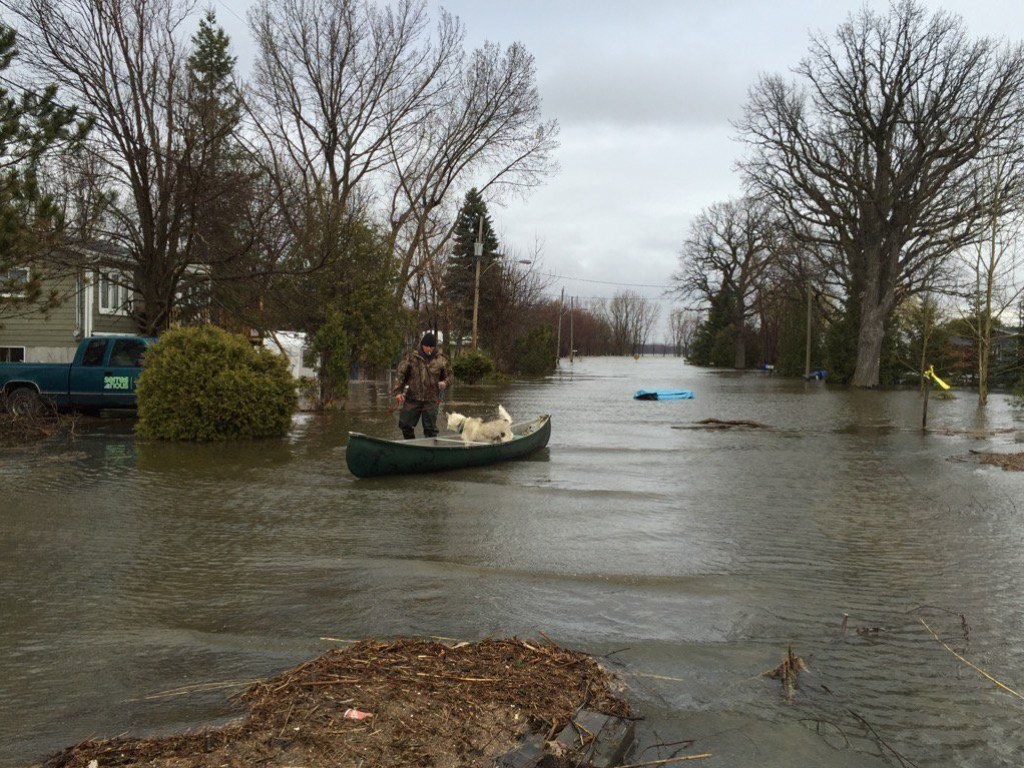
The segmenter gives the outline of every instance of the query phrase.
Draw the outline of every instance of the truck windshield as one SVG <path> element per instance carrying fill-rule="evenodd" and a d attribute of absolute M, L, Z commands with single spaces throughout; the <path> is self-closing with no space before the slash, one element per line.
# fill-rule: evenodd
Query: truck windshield
<path fill-rule="evenodd" d="M 84 353 L 82 363 L 83 366 L 102 366 L 105 349 L 106 351 L 107 341 L 103 339 L 95 339 L 90 341 Z"/>

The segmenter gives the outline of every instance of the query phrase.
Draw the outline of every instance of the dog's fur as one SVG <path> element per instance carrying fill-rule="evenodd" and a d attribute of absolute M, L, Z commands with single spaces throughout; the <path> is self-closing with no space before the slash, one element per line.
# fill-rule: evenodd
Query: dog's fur
<path fill-rule="evenodd" d="M 447 425 L 449 430 L 461 432 L 462 439 L 466 442 L 509 442 L 513 437 L 511 428 L 512 418 L 500 404 L 498 408 L 499 418 L 485 422 L 482 418 L 469 417 L 453 412 L 448 414 Z"/>

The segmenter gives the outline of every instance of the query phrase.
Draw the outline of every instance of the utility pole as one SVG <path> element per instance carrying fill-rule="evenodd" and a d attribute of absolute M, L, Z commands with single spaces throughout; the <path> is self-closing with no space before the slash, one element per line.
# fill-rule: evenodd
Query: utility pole
<path fill-rule="evenodd" d="M 805 379 L 809 379 L 811 370 L 811 349 L 812 343 L 811 339 L 812 325 L 812 287 L 810 282 L 808 282 L 807 291 L 807 307 L 806 330 L 805 370 Z"/>
<path fill-rule="evenodd" d="M 479 217 L 478 239 L 474 244 L 475 276 L 473 313 L 472 324 L 472 348 L 477 350 L 478 334 L 477 336 L 478 321 L 481 265 L 483 250 L 483 229 L 484 219 L 481 213 Z"/>
<path fill-rule="evenodd" d="M 564 311 L 564 287 L 562 287 L 558 315 L 558 325 L 556 347 L 556 366 L 560 364 L 561 354 L 561 340 L 562 318 Z"/>
<path fill-rule="evenodd" d="M 570 364 L 574 365 L 574 304 L 575 306 L 574 297 L 570 297 Z"/>

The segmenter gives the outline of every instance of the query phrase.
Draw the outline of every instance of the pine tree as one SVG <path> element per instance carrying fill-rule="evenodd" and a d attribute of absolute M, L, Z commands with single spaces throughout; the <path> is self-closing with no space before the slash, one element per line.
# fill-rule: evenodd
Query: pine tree
<path fill-rule="evenodd" d="M 224 30 L 217 25 L 215 12 L 210 8 L 200 21 L 198 29 L 192 39 L 193 50 L 188 59 L 188 73 L 190 109 L 198 120 L 205 140 L 215 142 L 224 138 L 236 128 L 240 117 L 240 98 L 234 80 L 234 70 L 237 59 L 230 54 L 230 39 Z"/>
<path fill-rule="evenodd" d="M 50 86 L 38 92 L 23 88 L 18 96 L 8 88 L 0 87 L 0 291 L 15 289 L 30 300 L 38 298 L 38 273 L 34 273 L 29 285 L 22 284 L 22 272 L 16 277 L 9 270 L 41 260 L 40 255 L 45 249 L 58 243 L 64 224 L 62 213 L 51 196 L 42 191 L 39 181 L 40 167 L 46 157 L 61 148 L 73 148 L 83 140 L 91 124 L 79 118 L 75 109 L 62 106 L 57 99 L 57 86 Z M 17 54 L 15 30 L 0 23 L 0 73 L 6 72 Z"/>
<path fill-rule="evenodd" d="M 199 191 L 193 224 L 195 261 L 207 267 L 202 282 L 212 279 L 213 303 L 218 308 L 231 307 L 231 315 L 253 303 L 250 281 L 246 280 L 244 258 L 248 238 L 242 230 L 246 218 L 242 214 L 253 198 L 252 183 L 255 175 L 234 136 L 241 117 L 241 99 L 234 79 L 236 59 L 230 52 L 230 38 L 217 23 L 215 12 L 211 8 L 200 20 L 198 29 L 192 38 L 192 51 L 188 59 L 188 82 L 189 140 L 194 147 L 195 187 Z M 194 307 L 182 307 L 184 319 L 188 319 L 189 310 L 202 312 L 208 303 L 200 300 Z M 227 311 L 218 315 L 217 320 L 223 324 L 230 324 Z M 205 290 L 196 295 L 205 296 Z"/>
<path fill-rule="evenodd" d="M 466 193 L 464 204 L 459 212 L 454 234 L 454 244 L 445 279 L 446 299 L 452 309 L 453 331 L 456 339 L 466 335 L 471 331 L 475 277 L 475 245 L 480 235 L 481 217 L 483 222 L 483 254 L 481 261 L 480 313 L 484 314 L 490 303 L 498 270 L 485 271 L 498 257 L 499 245 L 486 203 L 477 189 L 473 188 Z"/>

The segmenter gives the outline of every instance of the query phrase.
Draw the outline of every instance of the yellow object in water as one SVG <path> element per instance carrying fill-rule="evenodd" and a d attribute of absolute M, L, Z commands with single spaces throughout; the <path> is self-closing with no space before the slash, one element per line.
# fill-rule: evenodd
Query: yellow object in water
<path fill-rule="evenodd" d="M 936 375 L 934 371 L 934 367 L 932 364 L 924 373 L 924 375 L 931 378 L 941 389 L 945 390 L 949 390 L 950 386 L 944 382 L 941 378 Z"/>

